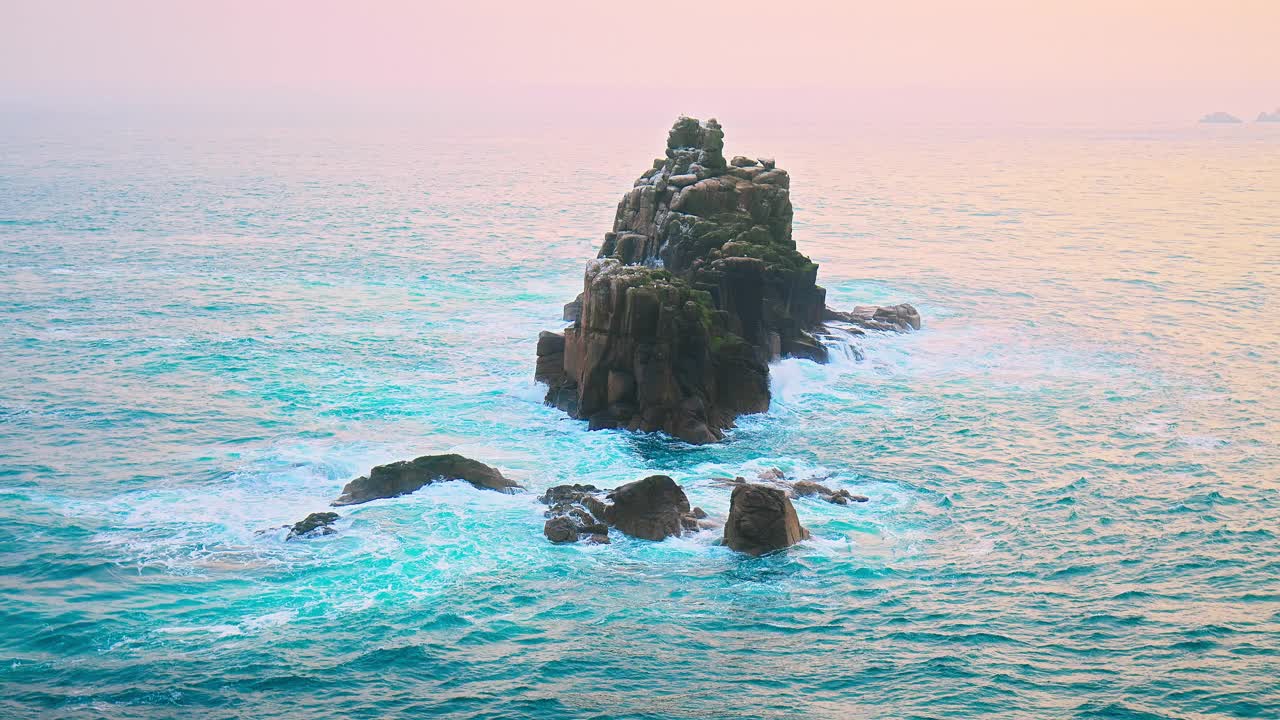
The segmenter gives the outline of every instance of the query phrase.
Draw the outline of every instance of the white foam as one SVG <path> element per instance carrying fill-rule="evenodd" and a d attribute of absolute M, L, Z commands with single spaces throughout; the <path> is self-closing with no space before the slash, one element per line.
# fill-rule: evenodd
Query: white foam
<path fill-rule="evenodd" d="M 242 630 L 246 632 L 254 632 L 265 628 L 282 626 L 291 623 L 297 616 L 297 612 L 293 610 L 283 610 L 251 618 L 241 623 Z"/>
<path fill-rule="evenodd" d="M 1187 435 L 1178 437 L 1180 442 L 1191 447 L 1202 450 L 1211 450 L 1219 448 L 1229 444 L 1227 440 L 1213 436 L 1205 435 Z"/>
<path fill-rule="evenodd" d="M 239 626 L 227 624 L 220 624 L 216 625 L 170 626 L 157 629 L 157 633 L 179 635 L 204 634 L 210 634 L 221 637 L 241 636 L 242 632 Z"/>

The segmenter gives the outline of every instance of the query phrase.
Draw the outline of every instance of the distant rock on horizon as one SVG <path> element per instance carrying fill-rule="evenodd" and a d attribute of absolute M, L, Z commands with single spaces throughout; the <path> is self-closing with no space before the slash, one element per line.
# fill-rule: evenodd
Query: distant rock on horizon
<path fill-rule="evenodd" d="M 1222 111 L 1208 114 L 1202 117 L 1199 122 L 1204 123 L 1234 124 L 1243 122 L 1240 118 Z"/>
<path fill-rule="evenodd" d="M 1261 112 L 1255 122 L 1266 123 L 1280 123 L 1280 108 L 1278 108 L 1273 112 L 1269 113 L 1265 111 Z"/>

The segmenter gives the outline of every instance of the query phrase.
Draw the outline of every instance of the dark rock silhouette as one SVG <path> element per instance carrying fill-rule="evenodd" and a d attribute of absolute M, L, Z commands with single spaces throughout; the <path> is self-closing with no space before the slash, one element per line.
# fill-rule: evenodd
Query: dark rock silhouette
<path fill-rule="evenodd" d="M 743 483 L 733 489 L 729 516 L 724 529 L 724 545 L 734 550 L 753 555 L 760 555 L 789 547 L 809 537 L 808 531 L 803 528 L 786 492 L 781 489 L 765 485 Z"/>
<path fill-rule="evenodd" d="M 474 460 L 455 454 L 421 456 L 411 461 L 401 461 L 373 468 L 368 475 L 351 481 L 343 489 L 340 495 L 331 505 L 336 506 L 354 505 L 378 499 L 395 497 L 411 493 L 427 485 L 442 481 L 463 480 L 477 488 L 512 493 L 521 488 L 518 484 L 506 478 L 496 469 Z"/>
<path fill-rule="evenodd" d="M 310 513 L 306 518 L 292 525 L 286 539 L 309 537 L 332 534 L 336 532 L 331 526 L 339 518 L 339 514 L 331 512 Z"/>
<path fill-rule="evenodd" d="M 584 497 L 591 496 L 604 492 L 592 485 L 574 484 L 572 485 L 561 485 L 552 487 L 547 490 L 539 497 L 540 501 L 551 506 L 555 509 L 563 505 L 580 503 Z"/>
<path fill-rule="evenodd" d="M 624 533 L 633 537 L 657 541 L 679 535 L 687 529 L 696 529 L 696 518 L 691 525 L 683 519 L 692 517 L 690 504 L 682 488 L 669 476 L 655 475 L 618 487 L 607 495 L 612 504 L 606 507 L 606 519 L 615 527 Z"/>
<path fill-rule="evenodd" d="M 564 543 L 575 542 L 583 537 L 595 543 L 609 543 L 608 526 L 605 521 L 606 505 L 603 496 L 604 492 L 592 485 L 573 484 L 556 486 L 549 489 L 538 499 L 549 507 L 545 514 L 548 519 L 544 526 L 544 534 L 552 543 Z"/>
<path fill-rule="evenodd" d="M 682 116 L 669 132 L 665 157 L 657 159 L 619 203 L 612 232 L 607 232 L 597 259 L 587 264 L 582 295 L 564 307 L 564 318 L 573 324 L 562 333 L 542 333 L 538 341 L 536 378 L 548 385 L 546 402 L 590 423 L 590 429 L 613 428 L 664 432 L 691 443 L 716 442 L 739 415 L 766 411 L 769 405 L 768 362 L 787 355 L 825 362 L 828 353 L 816 336 L 826 318 L 825 290 L 816 284 L 817 266 L 795 248 L 789 175 L 769 158 L 724 160 L 722 127 L 714 119 L 703 123 Z M 909 306 L 896 306 L 909 309 L 874 317 L 880 308 L 872 308 L 864 325 L 852 319 L 845 321 L 873 329 L 919 328 L 919 315 Z"/>
<path fill-rule="evenodd" d="M 724 315 L 713 311 L 706 292 L 694 290 L 665 271 L 608 260 L 595 260 L 588 268 L 580 318 L 563 336 L 545 332 L 539 339 L 538 378 L 548 384 L 547 402 L 589 422 L 592 429 L 619 427 L 645 431 L 660 430 L 690 442 L 701 443 L 716 441 L 737 415 L 767 410 L 769 397 L 766 365 L 741 338 L 727 330 Z"/>
<path fill-rule="evenodd" d="M 565 515 L 557 515 L 547 520 L 544 525 L 544 534 L 550 542 L 558 544 L 571 543 L 579 540 L 580 534 L 577 524 L 569 517 Z"/>
<path fill-rule="evenodd" d="M 611 491 L 604 491 L 590 485 L 563 485 L 550 488 L 539 499 L 550 507 L 545 514 L 549 518 L 544 527 L 544 534 L 554 543 L 573 542 L 584 536 L 593 542 L 608 542 L 609 525 L 625 534 L 642 539 L 657 541 L 700 528 L 699 521 L 708 517 L 700 508 L 691 508 L 683 489 L 669 476 L 655 475 L 619 487 Z"/>

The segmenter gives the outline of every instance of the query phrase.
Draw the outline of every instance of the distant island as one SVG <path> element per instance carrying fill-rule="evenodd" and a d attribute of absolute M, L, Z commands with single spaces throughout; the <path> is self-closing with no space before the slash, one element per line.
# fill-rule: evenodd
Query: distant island
<path fill-rule="evenodd" d="M 1256 122 L 1265 123 L 1280 123 L 1280 107 L 1276 111 L 1269 113 L 1264 111 L 1258 115 Z"/>
<path fill-rule="evenodd" d="M 1235 116 L 1225 112 L 1215 112 L 1205 115 L 1200 119 L 1199 123 L 1242 123 L 1241 119 Z"/>

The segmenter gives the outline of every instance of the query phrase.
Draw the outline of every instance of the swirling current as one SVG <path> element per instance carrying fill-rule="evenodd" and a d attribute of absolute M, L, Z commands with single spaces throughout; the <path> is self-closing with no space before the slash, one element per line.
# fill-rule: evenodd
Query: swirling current
<path fill-rule="evenodd" d="M 664 141 L 654 129 L 500 135 L 429 130 L 6 128 L 0 151 L 0 716 L 75 718 L 266 717 L 649 718 L 1280 718 L 1280 129 L 1267 127 L 800 133 L 741 129 L 724 117 L 728 153 L 771 154 L 792 173 L 798 246 L 818 263 L 831 306 L 910 301 L 925 318 L 920 333 L 866 336 L 824 366 L 788 359 L 773 366 L 771 411 L 744 419 L 723 444 L 695 448 L 654 435 L 591 431 L 544 404 L 532 377 L 536 333 L 556 326 L 623 193 Z M 336 536 L 286 543 L 282 526 L 326 506 L 343 484 L 376 463 L 453 451 L 491 463 L 533 490 L 571 481 L 610 486 L 662 471 L 678 479 L 696 504 L 723 515 L 729 492 L 708 479 L 778 468 L 871 497 L 849 508 L 801 498 L 796 510 L 814 537 L 783 554 L 751 559 L 716 545 L 712 530 L 658 544 L 618 537 L 608 546 L 552 546 L 542 537 L 543 510 L 532 495 L 502 496 L 453 483 L 343 511 Z"/>

